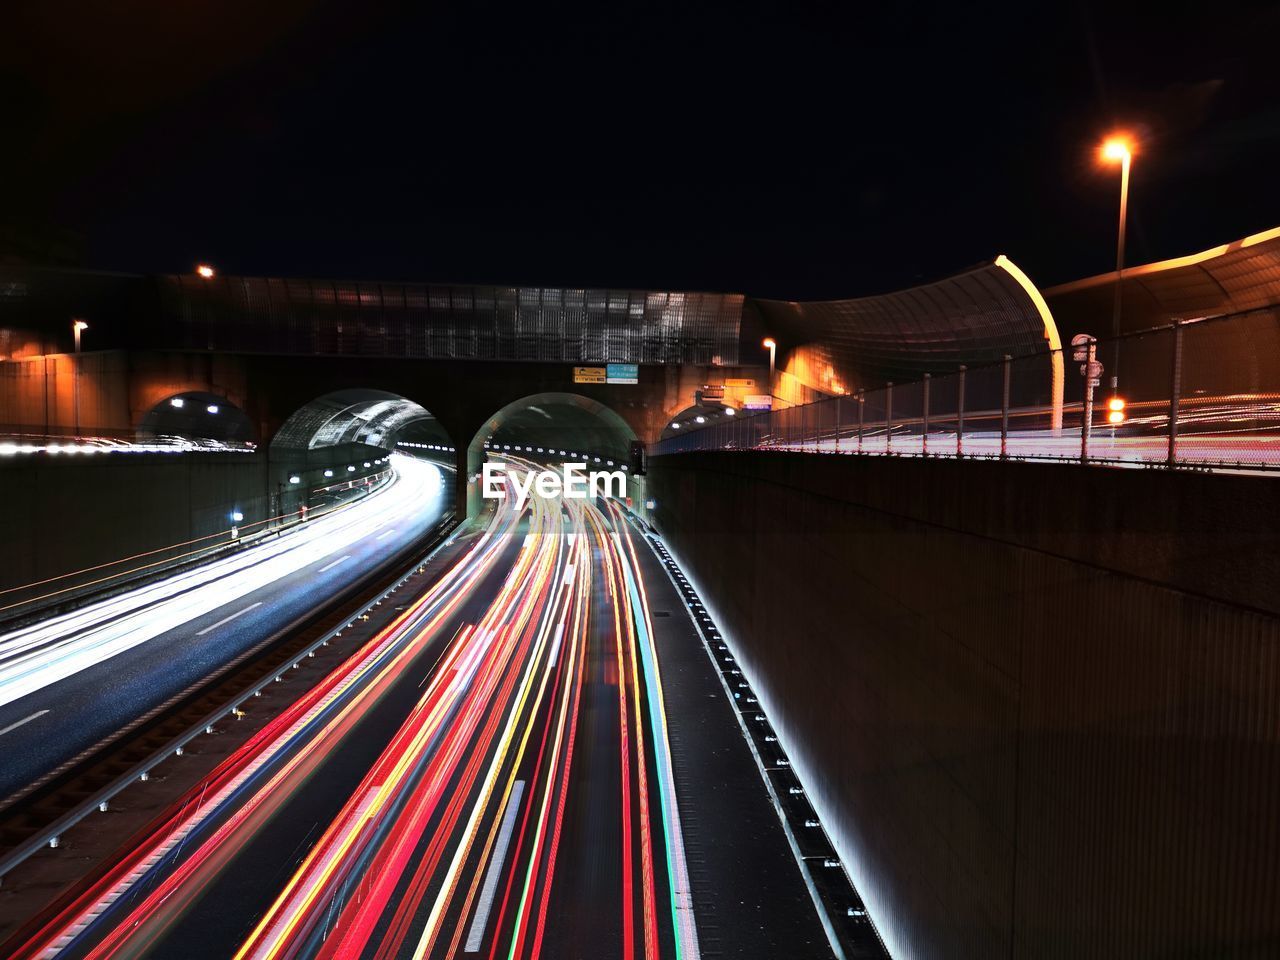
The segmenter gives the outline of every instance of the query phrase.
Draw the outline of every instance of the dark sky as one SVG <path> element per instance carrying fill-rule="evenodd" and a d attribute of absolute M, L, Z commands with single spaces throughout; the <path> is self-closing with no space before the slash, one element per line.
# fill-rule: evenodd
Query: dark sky
<path fill-rule="evenodd" d="M 1117 174 L 1094 161 L 1100 135 L 1121 124 L 1142 135 L 1134 170 L 1130 262 L 1176 256 L 1280 224 L 1280 91 L 1275 64 L 1280 6 L 1219 3 L 1109 4 L 792 3 L 525 5 L 331 3 L 282 0 L 49 2 L 11 7 L 0 43 L 0 86 L 6 134 L 0 152 L 1 216 L 29 233 L 52 223 L 84 238 L 86 265 L 135 271 L 187 271 L 202 258 L 231 273 L 731 290 L 787 298 L 860 295 L 928 280 L 1006 252 L 1042 286 L 1108 269 L 1113 261 Z"/>

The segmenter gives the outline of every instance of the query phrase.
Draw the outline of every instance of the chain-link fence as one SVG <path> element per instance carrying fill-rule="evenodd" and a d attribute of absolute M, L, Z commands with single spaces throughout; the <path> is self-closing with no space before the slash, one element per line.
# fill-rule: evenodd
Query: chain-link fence
<path fill-rule="evenodd" d="M 885 455 L 997 458 L 1249 470 L 1280 469 L 1280 310 L 1271 309 L 1186 321 L 1113 339 L 1088 340 L 1062 349 L 970 368 L 749 416 L 743 415 L 660 441 L 652 450 L 655 455 L 700 450 L 778 450 Z"/>

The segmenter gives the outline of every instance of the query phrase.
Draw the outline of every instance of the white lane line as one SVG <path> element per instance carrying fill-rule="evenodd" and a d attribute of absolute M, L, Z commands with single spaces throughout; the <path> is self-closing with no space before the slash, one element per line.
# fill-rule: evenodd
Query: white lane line
<path fill-rule="evenodd" d="M 5 727 L 0 730 L 0 737 L 17 729 L 30 722 L 50 712 L 50 709 L 44 709 L 30 715 Z"/>
<path fill-rule="evenodd" d="M 351 555 L 345 555 L 321 568 L 318 572 L 322 573 L 327 571 L 351 558 Z"/>
<path fill-rule="evenodd" d="M 519 780 L 515 783 L 506 808 L 498 841 L 489 865 L 481 892 L 481 898 L 464 946 L 464 953 L 478 953 L 484 936 L 487 919 L 492 907 L 502 867 L 507 851 L 525 784 L 524 780 Z"/>
<path fill-rule="evenodd" d="M 239 611 L 220 620 L 208 627 L 197 632 L 196 636 L 202 636 L 220 627 L 262 605 L 262 602 L 256 602 Z"/>
<path fill-rule="evenodd" d="M 557 625 L 549 662 L 549 667 L 555 667 L 556 664 L 564 630 L 564 622 Z"/>
<path fill-rule="evenodd" d="M 375 538 L 378 541 L 380 541 L 391 535 L 397 531 L 394 529 L 390 529 L 381 534 Z"/>

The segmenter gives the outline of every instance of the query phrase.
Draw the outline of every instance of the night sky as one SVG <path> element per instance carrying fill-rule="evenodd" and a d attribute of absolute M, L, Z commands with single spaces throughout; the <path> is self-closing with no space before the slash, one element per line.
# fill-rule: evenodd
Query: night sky
<path fill-rule="evenodd" d="M 0 84 L 5 132 L 0 160 L 5 236 L 71 235 L 82 241 L 84 266 L 133 271 L 189 271 L 198 259 L 235 273 L 524 284 L 727 290 L 792 299 L 869 294 L 933 279 L 1005 252 L 1043 286 L 1110 269 L 1118 175 L 1095 161 L 1096 143 L 1116 125 L 1137 131 L 1129 262 L 1177 256 L 1280 224 L 1280 71 L 1275 67 L 1280 5 L 1167 3 L 1129 12 L 1107 3 L 962 5 L 925 3 L 525 4 L 516 11 L 488 3 L 442 4 L 120 0 L 113 3 L 28 3 L 8 12 L 0 41 Z"/>

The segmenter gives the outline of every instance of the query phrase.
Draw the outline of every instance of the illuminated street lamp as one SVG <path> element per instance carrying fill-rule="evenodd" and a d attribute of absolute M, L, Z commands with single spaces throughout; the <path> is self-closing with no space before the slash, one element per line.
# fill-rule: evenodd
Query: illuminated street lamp
<path fill-rule="evenodd" d="M 73 423 L 75 436 L 79 437 L 79 365 L 78 360 L 73 369 Z M 88 324 L 81 319 L 75 318 L 72 323 L 74 342 L 74 351 L 78 356 L 81 351 L 81 333 L 88 328 Z"/>
<path fill-rule="evenodd" d="M 762 342 L 763 346 L 769 350 L 769 371 L 770 395 L 774 395 L 774 384 L 776 361 L 776 352 L 777 344 L 773 337 L 766 337 Z"/>
<path fill-rule="evenodd" d="M 210 265 L 206 263 L 201 263 L 196 266 L 196 272 L 201 278 L 208 279 L 212 279 L 216 273 L 215 269 Z"/>
<path fill-rule="evenodd" d="M 1113 349 L 1111 387 L 1113 396 L 1118 396 L 1119 344 L 1122 298 L 1122 285 L 1127 217 L 1128 196 L 1133 144 L 1129 137 L 1117 134 L 1103 143 L 1101 150 L 1101 158 L 1108 163 L 1120 163 L 1121 171 L 1118 233 L 1116 255 L 1116 277 L 1114 287 L 1113 312 Z"/>

